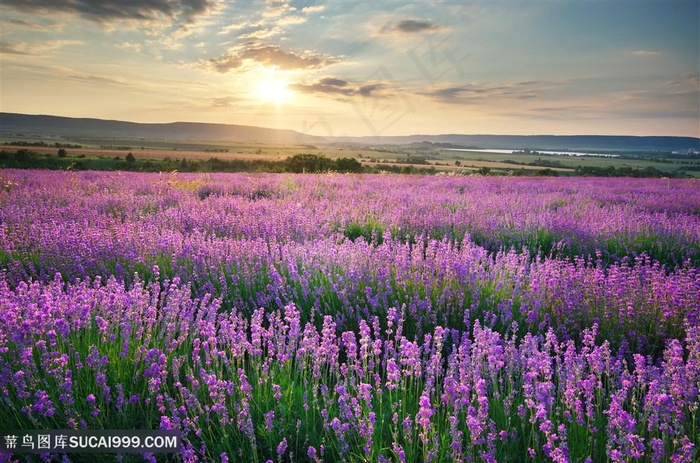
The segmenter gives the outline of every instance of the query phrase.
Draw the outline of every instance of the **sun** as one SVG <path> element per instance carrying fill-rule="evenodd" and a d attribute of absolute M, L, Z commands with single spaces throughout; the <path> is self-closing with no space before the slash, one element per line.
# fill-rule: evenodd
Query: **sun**
<path fill-rule="evenodd" d="M 288 84 L 287 80 L 272 76 L 268 76 L 256 85 L 257 97 L 261 102 L 274 103 L 276 106 L 287 102 L 293 97 L 293 92 L 287 88 Z"/>

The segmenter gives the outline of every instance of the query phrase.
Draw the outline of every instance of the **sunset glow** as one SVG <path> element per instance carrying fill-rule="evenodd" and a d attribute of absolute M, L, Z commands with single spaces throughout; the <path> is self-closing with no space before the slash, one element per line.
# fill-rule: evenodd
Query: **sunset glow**
<path fill-rule="evenodd" d="M 1 111 L 151 122 L 193 121 L 219 123 L 235 123 L 301 131 L 308 128 L 315 135 L 341 134 L 364 136 L 428 133 L 655 135 L 700 136 L 700 3 L 695 0 L 629 2 L 625 0 L 598 2 L 553 1 L 485 2 L 331 2 L 315 0 L 257 0 L 242 2 L 215 0 L 105 0 L 98 2 L 4 0 L 0 17 Z"/>
<path fill-rule="evenodd" d="M 287 88 L 288 82 L 280 78 L 270 76 L 266 78 L 256 86 L 257 98 L 262 102 L 273 103 L 278 106 L 290 101 L 293 95 L 292 91 Z"/>

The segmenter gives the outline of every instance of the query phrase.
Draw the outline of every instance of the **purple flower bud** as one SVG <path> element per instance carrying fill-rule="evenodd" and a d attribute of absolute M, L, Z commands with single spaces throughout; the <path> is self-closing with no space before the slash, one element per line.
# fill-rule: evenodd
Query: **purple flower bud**
<path fill-rule="evenodd" d="M 282 438 L 284 439 L 278 444 L 277 449 L 277 455 L 280 456 L 281 456 L 286 452 L 287 448 L 287 442 L 286 438 Z"/>
<path fill-rule="evenodd" d="M 315 460 L 317 451 L 316 450 L 313 446 L 309 446 L 307 452 L 308 459 Z"/>

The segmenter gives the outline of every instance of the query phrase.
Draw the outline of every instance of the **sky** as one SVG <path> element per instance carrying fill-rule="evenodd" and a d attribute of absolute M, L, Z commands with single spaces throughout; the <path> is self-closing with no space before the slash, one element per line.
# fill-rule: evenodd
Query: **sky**
<path fill-rule="evenodd" d="M 667 135 L 700 137 L 700 3 L 696 0 L 672 1 L 593 0 L 485 1 L 406 1 L 221 0 L 2 0 L 0 7 L 0 111 L 149 122 L 191 121 L 248 125 L 294 130 L 319 136 L 366 136 L 457 133 L 468 134 L 552 134 Z"/>

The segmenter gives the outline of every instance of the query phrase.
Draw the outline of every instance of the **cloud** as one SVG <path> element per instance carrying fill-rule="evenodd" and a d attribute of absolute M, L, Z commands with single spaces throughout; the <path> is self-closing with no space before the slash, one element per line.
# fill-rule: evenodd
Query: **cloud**
<path fill-rule="evenodd" d="M 217 6 L 217 0 L 113 0 L 87 1 L 62 0 L 3 0 L 3 5 L 24 12 L 45 14 L 64 13 L 76 15 L 101 24 L 119 20 L 152 21 L 164 16 L 187 23 L 193 22 L 196 17 L 209 13 Z"/>
<path fill-rule="evenodd" d="M 44 55 L 67 46 L 82 45 L 84 42 L 76 40 L 52 40 L 48 41 L 29 43 L 4 43 L 0 44 L 0 52 L 4 54 L 29 55 Z"/>
<path fill-rule="evenodd" d="M 118 44 L 117 43 L 116 47 L 123 50 L 136 53 L 141 53 L 142 49 L 142 44 L 140 43 L 135 43 L 126 42 Z"/>
<path fill-rule="evenodd" d="M 296 11 L 297 9 L 289 4 L 288 0 L 267 0 L 267 6 L 263 13 L 263 16 L 271 18 L 283 16 L 285 14 Z"/>
<path fill-rule="evenodd" d="M 341 79 L 330 77 L 325 77 L 327 78 L 323 78 L 318 81 L 320 84 L 325 85 L 336 87 L 345 87 L 348 85 L 348 81 L 346 81 Z"/>
<path fill-rule="evenodd" d="M 362 85 L 358 87 L 356 93 L 364 97 L 375 96 L 382 96 L 381 92 L 390 88 L 389 84 L 381 82 L 376 82 L 378 83 L 366 84 Z"/>
<path fill-rule="evenodd" d="M 302 12 L 305 13 L 309 14 L 318 13 L 323 11 L 327 8 L 326 7 L 325 5 L 313 5 L 315 6 L 310 6 L 302 8 Z"/>
<path fill-rule="evenodd" d="M 651 50 L 637 50 L 632 52 L 633 55 L 638 56 L 652 56 L 661 55 L 661 51 Z"/>
<path fill-rule="evenodd" d="M 441 27 L 434 25 L 428 21 L 412 20 L 402 20 L 395 25 L 395 30 L 406 33 L 415 33 L 427 31 L 431 31 L 441 29 Z"/>
<path fill-rule="evenodd" d="M 696 90 L 700 87 L 700 75 L 697 73 L 682 73 L 678 79 L 669 81 L 664 84 L 670 86 L 677 87 L 681 87 L 685 86 L 690 88 Z"/>
<path fill-rule="evenodd" d="M 117 86 L 123 88 L 127 87 L 137 91 L 152 92 L 163 88 L 164 81 L 157 82 L 128 78 L 130 77 L 108 74 L 103 74 L 86 72 L 82 70 L 65 66 L 49 66 L 25 63 L 18 65 L 8 65 L 8 71 L 25 76 L 31 76 L 35 78 L 40 78 L 45 81 L 54 83 L 59 86 L 71 81 L 102 87 L 108 86 Z M 178 88 L 182 88 L 182 83 L 177 83 Z"/>
<path fill-rule="evenodd" d="M 700 107 L 698 103 L 700 99 L 700 90 L 697 86 L 693 88 L 670 88 L 660 85 L 655 88 L 609 94 L 608 100 L 615 103 L 609 106 L 611 111 L 624 111 L 627 116 L 640 118 L 649 117 L 663 118 L 668 117 L 692 117 L 696 118 L 700 116 Z"/>
<path fill-rule="evenodd" d="M 284 70 L 322 68 L 338 62 L 341 58 L 315 54 L 308 51 L 300 52 L 286 51 L 275 45 L 267 45 L 259 41 L 251 41 L 233 47 L 223 56 L 206 61 L 206 65 L 218 72 L 223 73 L 239 68 L 247 61 L 258 63 L 267 66 L 272 66 Z"/>
<path fill-rule="evenodd" d="M 49 41 L 42 42 L 32 46 L 32 51 L 38 54 L 46 54 L 64 47 L 68 46 L 81 45 L 85 43 L 78 40 L 51 40 Z"/>
<path fill-rule="evenodd" d="M 392 87 L 386 82 L 375 82 L 362 84 L 352 83 L 345 80 L 333 77 L 325 77 L 315 82 L 308 84 L 297 83 L 289 86 L 290 89 L 301 93 L 327 95 L 338 97 L 352 97 L 356 96 L 369 97 L 379 97 L 384 96 L 384 93 Z"/>
<path fill-rule="evenodd" d="M 445 26 L 435 25 L 429 21 L 421 20 L 406 19 L 398 22 L 384 25 L 380 30 L 381 33 L 419 34 L 425 32 L 433 32 L 445 29 Z"/>
<path fill-rule="evenodd" d="M 22 49 L 22 45 L 14 43 L 2 42 L 0 45 L 0 54 L 28 55 L 31 54 Z"/>
<path fill-rule="evenodd" d="M 687 80 L 688 83 L 692 86 L 697 89 L 700 85 L 700 77 L 696 74 L 686 74 Z"/>
<path fill-rule="evenodd" d="M 305 18 L 301 16 L 288 16 L 286 17 L 281 18 L 277 21 L 277 25 L 281 26 L 292 25 L 300 24 L 306 22 L 306 18 Z"/>
<path fill-rule="evenodd" d="M 25 21 L 20 19 L 10 18 L 2 21 L 4 22 L 3 26 L 7 29 L 11 29 L 15 28 L 22 29 L 27 29 L 43 31 L 62 31 L 65 25 L 61 22 L 53 22 L 49 19 L 45 18 L 37 19 L 39 18 L 33 18 L 34 22 Z M 41 23 L 37 21 L 43 21 Z"/>
<path fill-rule="evenodd" d="M 209 100 L 211 107 L 219 108 L 232 107 L 240 101 L 236 98 L 230 97 L 217 97 Z"/>
<path fill-rule="evenodd" d="M 72 80 L 83 82 L 100 86 L 108 85 L 128 87 L 133 87 L 132 83 L 129 83 L 122 79 L 114 78 L 110 76 L 80 73 L 66 75 L 65 77 Z"/>
<path fill-rule="evenodd" d="M 248 33 L 243 34 L 238 36 L 239 39 L 261 39 L 268 38 L 281 33 L 282 31 L 280 27 L 275 27 L 271 29 L 267 28 L 263 29 L 259 29 Z"/>
<path fill-rule="evenodd" d="M 638 89 L 623 91 L 602 92 L 593 96 L 582 98 L 578 95 L 561 100 L 549 101 L 544 104 L 527 108 L 519 107 L 525 111 L 521 115 L 525 116 L 529 115 L 542 119 L 558 120 L 573 117 L 584 119 L 647 119 L 651 118 L 660 119 L 673 119 L 677 118 L 696 119 L 700 116 L 700 107 L 696 104 L 700 99 L 700 90 L 697 86 L 686 85 L 676 86 L 663 82 L 655 86 Z"/>
<path fill-rule="evenodd" d="M 261 28 L 263 23 L 257 22 L 244 21 L 239 23 L 235 23 L 222 27 L 220 31 L 216 34 L 223 35 L 227 34 L 231 32 L 237 31 L 248 28 Z"/>
<path fill-rule="evenodd" d="M 288 86 L 290 89 L 302 93 L 316 94 L 337 95 L 352 96 L 356 90 L 349 86 L 349 82 L 341 79 L 327 77 L 310 84 L 303 84 L 299 83 Z"/>
<path fill-rule="evenodd" d="M 500 98 L 525 100 L 538 97 L 540 93 L 541 87 L 546 82 L 538 81 L 524 81 L 522 82 L 512 82 L 488 84 L 482 83 L 471 83 L 459 85 L 437 86 L 432 87 L 422 94 L 444 103 L 457 104 L 463 104 L 482 100 Z"/>

